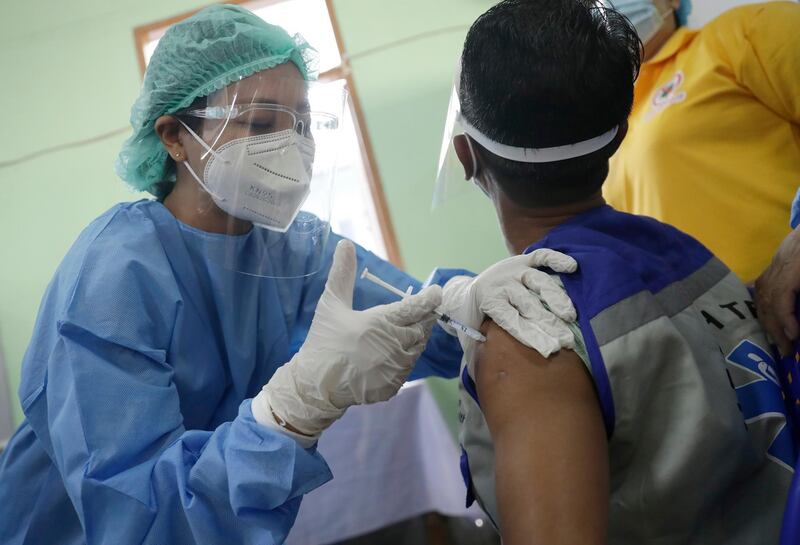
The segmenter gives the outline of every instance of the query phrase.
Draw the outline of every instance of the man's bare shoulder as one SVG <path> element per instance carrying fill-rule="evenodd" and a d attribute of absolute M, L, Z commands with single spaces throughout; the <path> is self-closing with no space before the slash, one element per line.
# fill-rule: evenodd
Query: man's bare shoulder
<path fill-rule="evenodd" d="M 495 323 L 491 321 L 486 321 L 481 329 L 488 340 L 478 348 L 476 370 L 476 378 L 479 382 L 500 380 L 516 377 L 521 379 L 535 374 L 544 373 L 551 369 L 576 368 L 583 371 L 585 367 L 579 356 L 573 351 L 568 349 L 563 349 L 547 358 L 537 351 L 522 344 Z"/>

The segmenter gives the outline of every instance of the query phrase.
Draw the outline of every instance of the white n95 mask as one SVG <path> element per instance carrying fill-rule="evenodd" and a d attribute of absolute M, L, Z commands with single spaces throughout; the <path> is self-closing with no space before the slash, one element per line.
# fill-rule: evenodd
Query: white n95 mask
<path fill-rule="evenodd" d="M 231 216 L 280 232 L 287 232 L 309 194 L 315 150 L 314 140 L 299 134 L 291 129 L 273 133 L 234 139 L 213 150 L 181 120 L 187 131 L 212 154 L 206 165 L 202 179 L 196 174 L 188 162 L 184 163 L 191 174 L 210 195 L 217 206 Z"/>

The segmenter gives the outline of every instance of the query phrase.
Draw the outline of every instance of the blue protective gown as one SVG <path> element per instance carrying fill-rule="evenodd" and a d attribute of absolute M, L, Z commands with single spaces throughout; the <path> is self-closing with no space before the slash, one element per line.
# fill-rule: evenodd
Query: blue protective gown
<path fill-rule="evenodd" d="M 67 254 L 46 291 L 23 365 L 19 395 L 26 418 L 0 460 L 0 543 L 7 545 L 38 544 L 259 544 L 281 543 L 293 525 L 302 495 L 332 478 L 324 459 L 313 449 L 305 450 L 289 438 L 254 422 L 249 401 L 302 344 L 325 283 L 337 237 L 332 236 L 321 272 L 303 279 L 282 280 L 248 277 L 210 263 L 203 249 L 209 235 L 180 223 L 159 201 L 141 201 L 117 205 L 88 226 Z M 412 376 L 456 376 L 460 358 L 458 343 L 438 327 Z M 358 247 L 359 270 L 366 266 L 397 287 L 420 283 L 363 249 Z M 361 280 L 356 285 L 354 307 L 361 309 L 396 300 L 396 296 Z"/>

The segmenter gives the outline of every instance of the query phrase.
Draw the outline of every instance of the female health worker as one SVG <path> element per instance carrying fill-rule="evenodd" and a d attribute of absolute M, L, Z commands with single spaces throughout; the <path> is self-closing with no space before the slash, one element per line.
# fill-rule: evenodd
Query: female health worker
<path fill-rule="evenodd" d="M 312 82 L 313 50 L 298 36 L 292 37 L 238 6 L 211 6 L 169 29 L 155 51 L 130 118 L 134 132 L 121 151 L 116 172 L 134 188 L 151 192 L 157 199 L 117 205 L 88 225 L 66 255 L 45 293 L 23 366 L 20 396 L 25 418 L 0 460 L 0 542 L 6 545 L 53 544 L 282 543 L 294 521 L 302 496 L 332 477 L 315 444 L 319 435 L 351 405 L 383 401 L 395 394 L 420 358 L 412 376 L 456 375 L 461 356 L 457 341 L 435 326 L 434 309 L 457 314 L 467 307 L 489 316 L 531 347 L 572 342 L 567 327 L 546 319 L 535 290 L 555 309 L 570 305 L 533 265 L 559 269 L 564 257 L 547 253 L 513 259 L 449 290 L 444 300 L 439 285 L 400 300 L 377 287 L 355 282 L 356 271 L 365 266 L 397 287 L 420 284 L 377 257 L 329 232 L 326 211 L 332 185 L 344 89 Z"/>

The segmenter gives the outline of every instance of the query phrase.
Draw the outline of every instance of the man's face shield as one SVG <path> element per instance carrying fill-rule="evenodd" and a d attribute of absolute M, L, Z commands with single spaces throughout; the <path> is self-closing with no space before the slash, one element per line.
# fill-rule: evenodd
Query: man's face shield
<path fill-rule="evenodd" d="M 469 169 L 474 177 L 478 167 L 475 142 L 490 153 L 508 160 L 523 163 L 545 163 L 562 161 L 594 153 L 608 145 L 616 138 L 619 127 L 615 126 L 595 137 L 581 141 L 558 146 L 543 148 L 529 148 L 512 146 L 495 141 L 475 127 L 462 115 L 459 93 L 461 70 L 461 62 L 459 59 L 452 89 L 441 147 L 432 207 L 435 209 L 449 202 L 462 198 L 463 194 L 469 191 L 472 184 L 465 183 L 465 168 L 459 159 L 454 146 L 455 136 L 464 135 L 471 162 Z M 476 186 L 484 190 L 473 178 Z M 535 132 L 535 126 L 530 130 Z"/>
<path fill-rule="evenodd" d="M 432 209 L 437 209 L 449 202 L 460 200 L 466 194 L 474 190 L 471 184 L 466 182 L 465 170 L 457 155 L 454 145 L 454 138 L 459 135 L 465 135 L 461 120 L 460 102 L 458 92 L 460 73 L 460 62 L 452 86 L 440 151 L 432 205 Z M 472 156 L 472 172 L 474 176 L 477 165 L 474 149 L 470 148 L 470 152 Z M 468 145 L 472 144 L 467 137 Z"/>
<path fill-rule="evenodd" d="M 200 147 L 200 153 L 185 164 L 190 173 L 210 196 L 212 201 L 197 213 L 210 216 L 205 224 L 215 226 L 207 238 L 208 259 L 229 269 L 251 275 L 281 278 L 303 277 L 318 272 L 330 232 L 331 199 L 336 172 L 340 126 L 346 95 L 342 84 L 310 83 L 299 77 L 276 77 L 276 70 L 267 70 L 236 82 L 208 95 L 205 106 L 188 109 L 177 114 L 187 131 Z"/>

